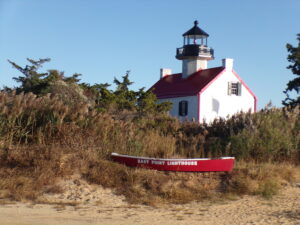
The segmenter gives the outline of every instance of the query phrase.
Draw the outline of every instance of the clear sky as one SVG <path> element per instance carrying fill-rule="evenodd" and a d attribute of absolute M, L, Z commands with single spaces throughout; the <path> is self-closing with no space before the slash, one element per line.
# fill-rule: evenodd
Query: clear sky
<path fill-rule="evenodd" d="M 112 83 L 114 77 L 120 78 L 127 70 L 131 70 L 130 79 L 134 82 L 133 89 L 144 87 L 149 88 L 159 79 L 159 68 L 171 68 L 173 72 L 181 72 L 181 62 L 175 59 L 176 48 L 182 46 L 182 34 L 193 26 L 193 21 L 197 19 L 200 27 L 210 35 L 208 45 L 215 49 L 215 60 L 209 62 L 209 67 L 221 66 L 221 58 L 233 58 L 235 70 L 249 86 L 258 97 L 258 107 L 262 108 L 271 100 L 273 105 L 280 106 L 284 96 L 282 92 L 285 88 L 287 82 L 293 78 L 292 73 L 286 68 L 288 64 L 287 59 L 286 43 L 296 44 L 296 34 L 300 32 L 300 0 L 253 0 L 249 1 L 235 0 L 105 0 L 0 0 L 0 86 L 17 86 L 11 78 L 21 75 L 6 61 L 9 59 L 25 67 L 27 57 L 34 59 L 50 57 L 52 61 L 45 65 L 43 69 L 57 69 L 65 72 L 65 76 L 75 73 L 82 73 L 82 81 L 90 83 Z"/>

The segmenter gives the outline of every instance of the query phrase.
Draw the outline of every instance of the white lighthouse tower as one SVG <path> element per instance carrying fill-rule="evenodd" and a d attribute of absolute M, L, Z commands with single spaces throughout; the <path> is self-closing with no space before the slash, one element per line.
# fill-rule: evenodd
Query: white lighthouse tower
<path fill-rule="evenodd" d="M 198 21 L 194 21 L 194 27 L 189 30 L 183 34 L 184 39 L 183 40 L 183 47 L 177 49 L 176 58 L 182 61 L 182 77 L 185 78 L 201 69 L 207 69 L 207 61 L 214 59 L 214 49 L 207 47 L 207 39 L 209 35 L 204 31 L 198 27 Z"/>

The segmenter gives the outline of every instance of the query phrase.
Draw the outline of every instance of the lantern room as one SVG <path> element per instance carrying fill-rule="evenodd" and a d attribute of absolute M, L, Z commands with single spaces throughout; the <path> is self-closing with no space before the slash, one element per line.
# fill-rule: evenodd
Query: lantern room
<path fill-rule="evenodd" d="M 213 56 L 214 54 L 213 49 L 207 46 L 207 42 L 209 35 L 204 31 L 200 28 L 198 26 L 198 21 L 194 21 L 194 26 L 189 30 L 183 34 L 183 47 L 179 48 L 177 48 L 176 58 L 180 60 L 187 59 L 203 59 L 210 60 L 214 58 Z"/>
<path fill-rule="evenodd" d="M 204 31 L 200 28 L 198 26 L 198 21 L 194 21 L 194 27 L 192 28 L 188 31 L 183 34 L 184 40 L 183 46 L 184 45 L 188 45 L 192 44 L 194 45 L 198 44 L 199 45 L 203 45 L 207 46 L 207 38 L 209 35 Z"/>

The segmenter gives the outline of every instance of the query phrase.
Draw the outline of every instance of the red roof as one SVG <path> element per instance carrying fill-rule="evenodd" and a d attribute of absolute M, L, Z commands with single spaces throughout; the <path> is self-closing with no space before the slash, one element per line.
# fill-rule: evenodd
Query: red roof
<path fill-rule="evenodd" d="M 196 95 L 202 90 L 224 70 L 224 67 L 215 67 L 217 68 L 212 68 L 198 71 L 191 75 L 186 79 L 182 78 L 182 74 L 180 73 L 178 74 L 168 75 L 164 77 L 157 82 L 152 86 L 153 92 L 158 98 L 179 97 Z"/>

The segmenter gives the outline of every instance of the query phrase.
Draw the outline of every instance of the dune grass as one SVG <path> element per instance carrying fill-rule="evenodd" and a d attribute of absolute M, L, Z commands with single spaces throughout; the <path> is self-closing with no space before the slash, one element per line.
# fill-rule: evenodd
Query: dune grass
<path fill-rule="evenodd" d="M 58 187 L 48 188 L 58 180 L 73 174 L 80 174 L 82 178 L 92 183 L 115 189 L 117 193 L 125 195 L 129 202 L 151 204 L 162 202 L 182 203 L 229 194 L 239 195 L 248 194 L 259 195 L 269 198 L 278 192 L 281 187 L 295 180 L 300 160 L 300 129 L 299 108 L 292 109 L 267 109 L 255 114 L 241 113 L 225 120 L 216 120 L 211 124 L 181 123 L 165 115 L 150 114 L 142 117 L 135 112 L 123 111 L 116 116 L 91 109 L 87 103 L 78 102 L 71 105 L 64 104 L 60 99 L 49 95 L 38 97 L 33 94 L 24 94 L 6 93 L 2 92 L 0 98 L 0 199 L 8 198 L 16 200 L 21 200 L 25 199 L 34 200 L 44 192 L 59 191 Z M 234 171 L 230 173 L 182 173 L 162 172 L 130 168 L 115 163 L 110 160 L 111 152 L 133 155 L 140 155 L 152 157 L 202 157 L 235 156 L 237 161 Z"/>

